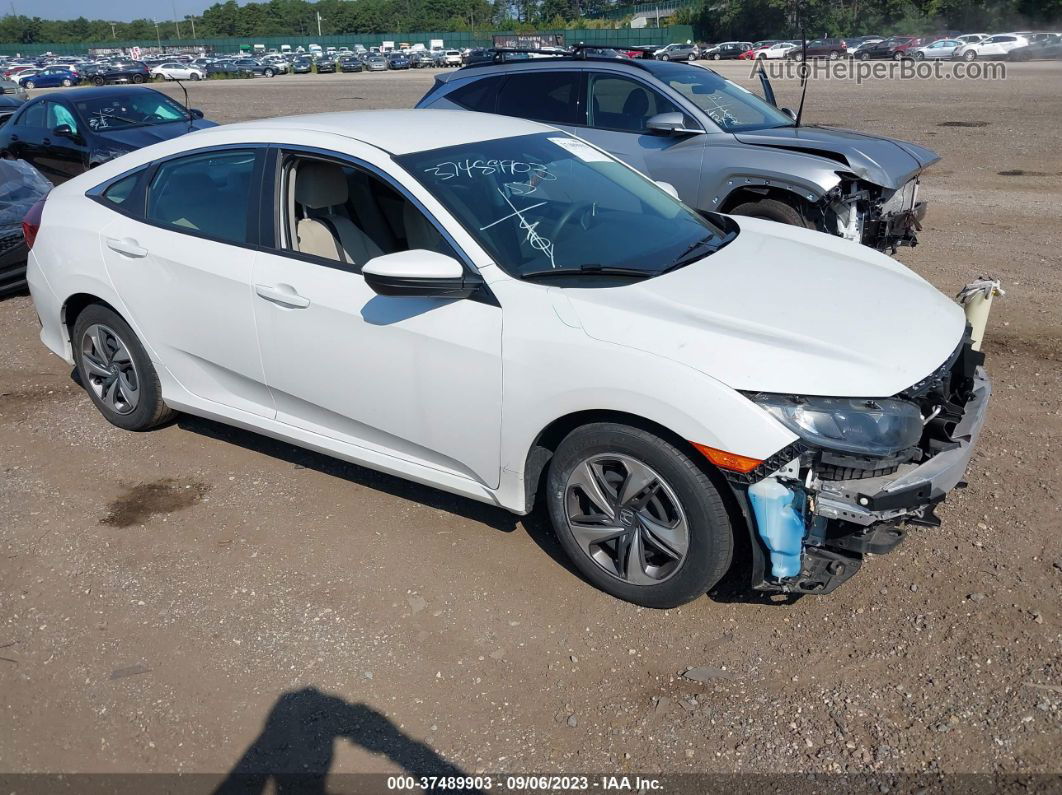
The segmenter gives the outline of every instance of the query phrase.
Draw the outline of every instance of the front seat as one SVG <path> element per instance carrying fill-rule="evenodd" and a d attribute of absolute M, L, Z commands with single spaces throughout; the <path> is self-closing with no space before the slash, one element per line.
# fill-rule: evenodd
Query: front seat
<path fill-rule="evenodd" d="M 643 88 L 634 88 L 628 95 L 623 106 L 622 113 L 625 123 L 629 125 L 629 129 L 641 131 L 645 128 L 646 117 L 649 107 L 649 96 Z"/>
<path fill-rule="evenodd" d="M 297 251 L 358 266 L 383 253 L 374 241 L 347 216 L 348 186 L 346 176 L 340 166 L 317 161 L 305 161 L 299 165 L 296 175 L 295 202 L 302 206 L 305 215 L 296 223 Z"/>

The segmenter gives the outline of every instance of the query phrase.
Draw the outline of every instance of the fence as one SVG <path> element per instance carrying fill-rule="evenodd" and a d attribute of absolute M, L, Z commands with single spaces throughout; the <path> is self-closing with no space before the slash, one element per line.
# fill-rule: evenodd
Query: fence
<path fill-rule="evenodd" d="M 135 46 L 155 52 L 161 44 L 163 51 L 201 49 L 211 52 L 230 53 L 251 49 L 256 43 L 278 51 L 285 43 L 293 49 L 313 43 L 324 47 L 360 44 L 366 47 L 377 46 L 386 41 L 428 44 L 431 39 L 442 39 L 447 48 L 490 46 L 495 35 L 517 35 L 510 31 L 487 30 L 473 32 L 463 31 L 400 32 L 367 34 L 349 34 L 322 36 L 281 36 L 218 38 L 146 39 L 122 41 L 106 41 L 62 44 L 54 43 L 25 44 L 11 43 L 0 44 L 0 55 L 38 56 L 47 53 L 62 55 L 83 55 L 90 49 L 128 50 Z M 659 28 L 635 29 L 626 28 L 606 29 L 593 28 L 537 31 L 542 34 L 562 34 L 568 44 L 583 43 L 600 46 L 615 47 L 682 42 L 693 39 L 693 29 L 685 24 Z"/>

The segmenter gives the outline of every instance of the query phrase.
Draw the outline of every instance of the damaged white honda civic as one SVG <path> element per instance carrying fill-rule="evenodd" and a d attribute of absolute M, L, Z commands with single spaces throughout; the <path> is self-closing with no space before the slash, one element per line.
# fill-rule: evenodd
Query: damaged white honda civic
<path fill-rule="evenodd" d="M 28 278 L 46 346 L 69 363 L 102 416 L 122 429 L 148 431 L 180 411 L 214 419 L 523 514 L 542 503 L 564 548 L 588 581 L 619 598 L 650 607 L 678 606 L 705 593 L 730 569 L 737 549 L 751 548 L 751 589 L 826 594 L 855 574 L 865 556 L 892 550 L 909 525 L 935 525 L 934 508 L 962 479 L 984 419 L 990 387 L 960 307 L 895 260 L 853 242 L 778 223 L 692 211 L 667 190 L 579 138 L 525 120 L 447 111 L 423 110 L 314 115 L 216 127 L 124 155 L 58 187 L 27 216 Z"/>

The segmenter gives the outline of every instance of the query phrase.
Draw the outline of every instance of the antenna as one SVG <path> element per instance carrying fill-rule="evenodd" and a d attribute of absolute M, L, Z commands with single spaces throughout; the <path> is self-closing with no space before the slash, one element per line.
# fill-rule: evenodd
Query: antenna
<path fill-rule="evenodd" d="M 186 88 L 181 80 L 177 78 L 173 78 L 173 81 L 177 83 L 182 89 L 184 96 L 184 105 L 188 121 L 188 132 L 192 132 L 193 128 L 193 117 L 189 106 L 188 93 Z"/>
<path fill-rule="evenodd" d="M 801 80 L 801 97 L 795 120 L 795 126 L 798 127 L 801 125 L 802 114 L 806 97 L 809 68 L 807 62 L 807 46 L 806 31 L 803 24 L 803 20 L 801 17 L 802 50 L 802 54 L 800 70 Z"/>

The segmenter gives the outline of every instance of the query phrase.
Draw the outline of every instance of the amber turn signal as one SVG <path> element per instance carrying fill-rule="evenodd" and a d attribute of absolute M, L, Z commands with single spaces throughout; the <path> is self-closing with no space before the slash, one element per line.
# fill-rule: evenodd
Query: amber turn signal
<path fill-rule="evenodd" d="M 724 451 L 694 442 L 690 443 L 712 463 L 719 468 L 747 474 L 763 463 L 762 460 Z"/>

